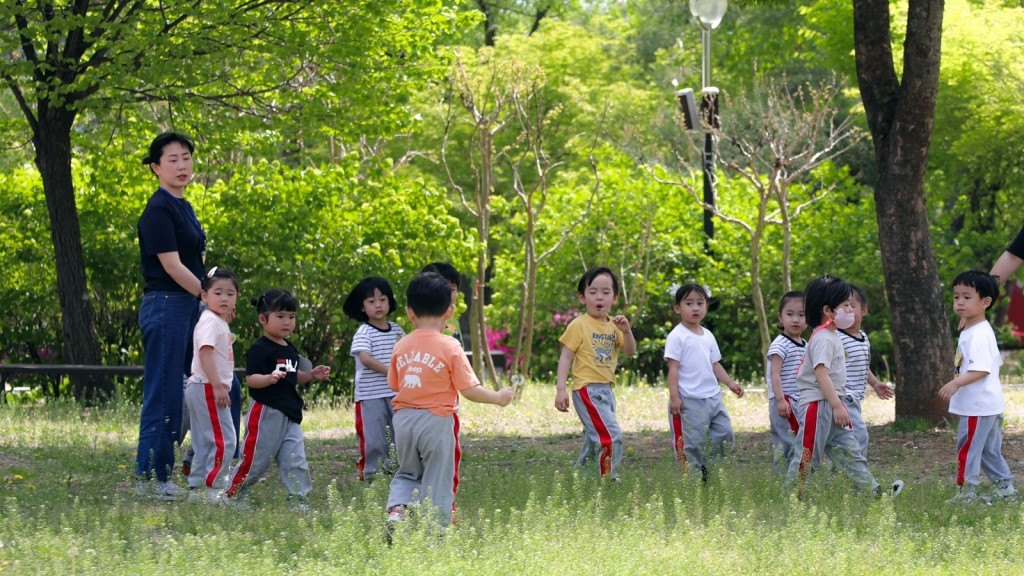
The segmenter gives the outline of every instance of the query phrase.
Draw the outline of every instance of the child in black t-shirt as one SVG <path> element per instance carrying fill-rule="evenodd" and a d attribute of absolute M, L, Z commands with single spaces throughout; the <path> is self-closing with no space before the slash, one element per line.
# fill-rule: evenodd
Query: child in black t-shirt
<path fill-rule="evenodd" d="M 303 435 L 301 427 L 303 403 L 296 386 L 308 384 L 312 380 L 326 381 L 330 374 L 329 366 L 321 365 L 306 371 L 300 368 L 300 356 L 296 348 L 285 339 L 293 333 L 298 300 L 288 292 L 280 289 L 270 289 L 252 301 L 258 312 L 258 320 L 263 328 L 263 335 L 251 346 L 246 355 L 246 380 L 253 403 L 246 419 L 246 433 L 239 462 L 232 472 L 227 496 L 243 498 L 269 467 L 272 458 L 277 462 L 281 479 L 288 490 L 292 507 L 301 511 L 309 510 L 305 500 L 311 488 L 311 478 L 305 454 Z"/>

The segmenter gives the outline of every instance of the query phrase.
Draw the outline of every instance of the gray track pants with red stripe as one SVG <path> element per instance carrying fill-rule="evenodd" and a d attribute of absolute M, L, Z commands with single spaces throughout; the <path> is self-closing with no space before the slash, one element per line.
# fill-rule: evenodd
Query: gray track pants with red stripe
<path fill-rule="evenodd" d="M 1003 414 L 987 416 L 960 416 L 957 437 L 958 471 L 957 484 L 961 486 L 965 483 L 975 487 L 979 485 L 982 470 L 995 485 L 1012 479 L 1012 473 L 1001 452 Z"/>
<path fill-rule="evenodd" d="M 272 459 L 277 462 L 280 478 L 288 490 L 289 496 L 304 499 L 312 489 L 311 477 L 305 453 L 303 433 L 300 425 L 278 410 L 255 401 L 246 418 L 246 433 L 239 462 L 232 471 L 228 495 L 243 497 L 268 469 Z"/>
<path fill-rule="evenodd" d="M 391 459 L 391 449 L 394 445 L 392 397 L 363 400 L 356 403 L 356 431 L 359 444 L 359 458 L 357 465 L 359 479 L 370 481 L 377 472 L 382 470 L 390 473 L 394 471 L 394 465 Z"/>
<path fill-rule="evenodd" d="M 426 409 L 404 408 L 395 412 L 393 420 L 398 463 L 398 469 L 391 481 L 387 509 L 403 505 L 419 505 L 423 499 L 428 498 L 436 509 L 438 524 L 444 528 L 453 522 L 455 496 L 458 488 L 461 451 L 459 440 L 459 421 L 457 415 L 439 416 Z"/>
<path fill-rule="evenodd" d="M 721 395 L 708 398 L 682 398 L 683 409 L 680 415 L 669 414 L 670 425 L 676 457 L 681 466 L 686 465 L 690 474 L 697 478 L 706 478 L 708 467 L 715 459 L 726 456 L 728 450 L 736 441 L 730 418 Z"/>
<path fill-rule="evenodd" d="M 231 460 L 235 451 L 236 437 L 230 407 L 218 408 L 215 403 L 212 386 L 204 383 L 189 382 L 184 394 L 185 403 L 189 417 L 191 429 L 193 455 L 188 480 L 189 488 L 225 489 L 227 485 Z"/>
<path fill-rule="evenodd" d="M 787 489 L 798 481 L 802 484 L 807 475 L 819 467 L 823 453 L 828 456 L 835 466 L 853 481 L 859 490 L 877 491 L 879 485 L 868 469 L 867 464 L 852 430 L 837 426 L 834 421 L 832 406 L 825 400 L 806 402 L 801 400 L 798 412 L 800 416 L 800 427 L 794 445 L 796 452 L 790 462 L 785 483 Z"/>
<path fill-rule="evenodd" d="M 593 458 L 597 461 L 598 471 L 602 477 L 608 476 L 614 479 L 619 477 L 618 469 L 622 459 L 623 442 L 621 429 L 616 418 L 616 399 L 612 387 L 608 384 L 590 384 L 578 390 L 574 390 L 572 395 L 573 405 L 584 427 L 584 441 L 576 463 L 577 467 L 583 468 L 585 473 L 589 461 Z"/>

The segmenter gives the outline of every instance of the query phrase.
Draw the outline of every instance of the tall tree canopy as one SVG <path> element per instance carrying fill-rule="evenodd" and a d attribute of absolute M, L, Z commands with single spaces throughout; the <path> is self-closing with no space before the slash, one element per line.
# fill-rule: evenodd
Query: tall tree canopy
<path fill-rule="evenodd" d="M 350 137 L 389 134 L 408 121 L 402 115 L 404 101 L 439 69 L 433 40 L 452 30 L 460 17 L 437 2 L 394 0 L 351 2 L 309 2 L 298 0 L 198 0 L 176 3 L 135 0 L 15 1 L 0 3 L 0 78 L 12 95 L 23 118 L 41 177 L 49 214 L 62 319 L 64 358 L 74 364 L 101 364 L 102 350 L 97 340 L 85 266 L 72 176 L 73 130 L 84 115 L 95 122 L 81 129 L 82 136 L 111 131 L 102 125 L 121 109 L 136 103 L 159 103 L 169 112 L 155 114 L 162 124 L 196 126 L 202 111 L 214 106 L 221 111 L 216 129 L 233 133 L 232 125 L 272 135 L 279 126 L 289 125 L 289 139 L 339 133 Z M 73 383 L 78 399 L 108 396 L 110 383 L 80 378 Z"/>

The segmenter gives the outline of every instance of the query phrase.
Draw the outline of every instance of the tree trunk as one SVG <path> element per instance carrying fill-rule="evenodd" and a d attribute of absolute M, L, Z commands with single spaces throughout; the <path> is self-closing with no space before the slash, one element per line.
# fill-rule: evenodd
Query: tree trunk
<path fill-rule="evenodd" d="M 874 191 L 886 292 L 891 306 L 897 391 L 896 418 L 920 418 L 936 423 L 947 417 L 947 406 L 938 399 L 937 391 L 951 377 L 952 345 L 946 311 L 948 307 L 942 292 L 932 247 L 925 203 L 924 183 L 927 154 L 932 133 L 941 51 L 942 0 L 911 0 L 908 14 L 902 85 L 894 67 L 891 48 L 889 5 L 888 0 L 854 0 L 854 28 L 858 80 L 869 123 L 879 175 Z"/>
<path fill-rule="evenodd" d="M 62 316 L 63 351 L 67 362 L 73 364 L 102 365 L 102 355 L 94 323 L 94 314 L 88 289 L 71 166 L 72 152 L 70 135 L 74 120 L 74 112 L 51 109 L 40 115 L 37 131 L 33 137 L 36 164 L 40 172 L 50 220 L 51 236 L 55 254 L 57 289 Z M 109 378 L 98 376 L 70 375 L 75 400 L 89 404 L 108 400 L 113 394 L 113 384 Z"/>

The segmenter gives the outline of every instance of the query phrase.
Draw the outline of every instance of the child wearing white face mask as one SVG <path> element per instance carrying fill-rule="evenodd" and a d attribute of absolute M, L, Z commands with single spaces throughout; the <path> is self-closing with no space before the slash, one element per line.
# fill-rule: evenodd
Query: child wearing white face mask
<path fill-rule="evenodd" d="M 805 313 L 808 325 L 815 327 L 802 362 L 798 369 L 797 384 L 800 394 L 798 409 L 800 416 L 800 427 L 795 442 L 795 449 L 786 477 L 787 490 L 796 481 L 801 495 L 806 477 L 820 465 L 822 452 L 826 454 L 838 469 L 848 476 L 859 490 L 870 490 L 876 494 L 880 493 L 879 485 L 868 469 L 866 461 L 853 434 L 849 413 L 841 398 L 845 395 L 846 363 L 843 345 L 836 333 L 838 329 L 848 329 L 856 322 L 852 308 L 850 284 L 832 275 L 810 281 L 804 293 Z M 897 479 L 891 486 L 890 493 L 897 496 L 905 484 Z"/>

